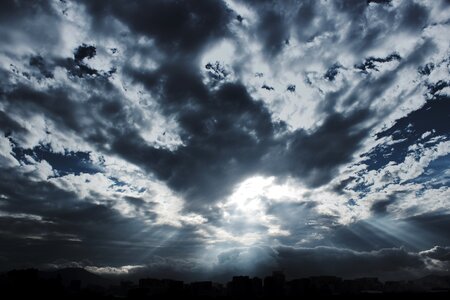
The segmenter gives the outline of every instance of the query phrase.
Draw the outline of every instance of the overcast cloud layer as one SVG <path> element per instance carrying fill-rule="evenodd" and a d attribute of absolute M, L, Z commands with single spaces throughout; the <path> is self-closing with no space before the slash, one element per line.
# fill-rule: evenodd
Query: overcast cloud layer
<path fill-rule="evenodd" d="M 276 269 L 284 270 L 289 277 L 327 274 L 347 277 L 378 276 L 385 278 L 404 278 L 450 271 L 450 7 L 449 1 L 374 1 L 344 0 L 322 1 L 216 1 L 206 0 L 184 1 L 37 1 L 7 0 L 0 3 L 0 233 L 0 262 L 3 268 L 80 266 L 101 274 L 148 274 L 189 280 L 207 278 L 223 280 L 232 274 L 263 275 Z"/>

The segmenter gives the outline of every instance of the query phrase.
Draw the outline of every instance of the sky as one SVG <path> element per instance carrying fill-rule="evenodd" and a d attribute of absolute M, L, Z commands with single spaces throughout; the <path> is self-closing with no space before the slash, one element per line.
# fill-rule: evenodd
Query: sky
<path fill-rule="evenodd" d="M 188 280 L 227 280 L 233 275 L 262 276 L 281 269 L 288 278 L 322 275 L 347 277 L 377 276 L 383 279 L 413 278 L 430 274 L 450 274 L 450 1 L 377 0 L 265 1 L 224 0 L 82 1 L 44 1 L 2 0 L 0 5 L 0 213 L 0 265 L 5 269 L 29 267 L 46 268 L 82 267 L 94 273 L 113 276 L 142 274 Z"/>

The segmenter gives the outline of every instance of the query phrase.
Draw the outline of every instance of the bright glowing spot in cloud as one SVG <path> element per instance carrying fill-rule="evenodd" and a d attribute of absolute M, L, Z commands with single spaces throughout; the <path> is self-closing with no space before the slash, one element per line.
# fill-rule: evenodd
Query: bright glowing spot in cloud
<path fill-rule="evenodd" d="M 241 183 L 230 197 L 229 199 L 230 203 L 238 203 L 242 206 L 242 202 L 251 203 L 251 200 L 257 198 L 267 198 L 273 201 L 298 201 L 302 199 L 302 197 L 306 191 L 299 183 L 289 179 L 282 183 L 276 181 L 276 177 L 274 176 L 266 177 L 256 176 L 247 179 Z"/>
<path fill-rule="evenodd" d="M 269 177 L 255 176 L 244 180 L 227 199 L 218 205 L 222 212 L 222 229 L 213 230 L 216 242 L 221 242 L 226 241 L 243 245 L 250 245 L 259 243 L 265 240 L 282 236 L 289 236 L 290 232 L 282 227 L 277 217 L 268 213 L 269 206 L 274 203 L 287 202 L 295 202 L 302 201 L 303 194 L 307 191 L 302 187 L 289 180 L 279 184 L 274 176 Z"/>
<path fill-rule="evenodd" d="M 230 40 L 224 39 L 216 44 L 210 49 L 205 53 L 201 60 L 202 66 L 206 65 L 209 62 L 213 62 L 218 61 L 225 64 L 231 64 L 234 58 L 235 54 L 235 49 L 234 45 Z"/>

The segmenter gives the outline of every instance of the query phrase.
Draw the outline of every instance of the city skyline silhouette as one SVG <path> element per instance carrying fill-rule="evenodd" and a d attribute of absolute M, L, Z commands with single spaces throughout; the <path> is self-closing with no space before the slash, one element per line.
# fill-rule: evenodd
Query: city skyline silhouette
<path fill-rule="evenodd" d="M 0 5 L 0 213 L 0 273 L 7 293 L 46 293 L 55 297 L 110 297 L 149 298 L 173 293 L 193 297 L 298 297 L 325 294 L 329 296 L 407 294 L 447 295 L 450 257 L 450 0 L 191 0 L 1 0 Z"/>

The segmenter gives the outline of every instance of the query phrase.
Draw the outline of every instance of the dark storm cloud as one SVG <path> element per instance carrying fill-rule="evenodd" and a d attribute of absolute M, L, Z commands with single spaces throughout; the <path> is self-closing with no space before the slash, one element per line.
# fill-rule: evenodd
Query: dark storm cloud
<path fill-rule="evenodd" d="M 171 187 L 178 191 L 184 192 L 192 201 L 213 201 L 230 192 L 233 185 L 259 168 L 258 164 L 261 157 L 268 150 L 268 146 L 274 143 L 274 134 L 279 130 L 283 129 L 284 124 L 277 124 L 272 122 L 270 114 L 261 102 L 253 100 L 241 84 L 226 84 L 222 86 L 215 92 L 208 91 L 199 78 L 189 69 L 182 65 L 174 65 L 158 71 L 157 75 L 150 74 L 144 77 L 149 88 L 161 92 L 161 107 L 168 115 L 175 115 L 182 130 L 181 137 L 185 145 L 174 151 L 149 148 L 135 136 L 125 136 L 114 143 L 113 148 L 124 157 L 137 164 L 145 167 L 154 172 Z M 151 78 L 165 78 L 164 82 L 155 84 Z M 142 74 L 136 74 L 141 78 Z"/>
<path fill-rule="evenodd" d="M 135 135 L 133 139 L 128 136 L 118 140 L 113 148 L 124 157 L 139 165 L 146 166 L 169 184 L 174 189 L 185 193 L 191 201 L 213 201 L 229 193 L 234 184 L 253 173 L 275 173 L 303 178 L 312 186 L 319 186 L 329 181 L 334 175 L 335 168 L 349 160 L 367 134 L 368 130 L 364 123 L 371 115 L 370 111 L 364 110 L 355 112 L 348 116 L 335 113 L 327 117 L 323 125 L 311 133 L 300 130 L 293 133 L 285 132 L 286 125 L 282 122 L 273 122 L 269 112 L 262 102 L 253 100 L 243 86 L 236 83 L 223 85 L 215 92 L 208 91 L 195 71 L 181 63 L 162 67 L 153 73 L 141 73 L 133 71 L 135 78 L 145 83 L 148 89 L 156 91 L 163 111 L 169 115 L 175 115 L 182 130 L 181 137 L 185 145 L 174 151 L 151 149 L 144 145 Z M 280 139 L 275 137 L 278 133 L 285 133 Z"/>
<path fill-rule="evenodd" d="M 154 173 L 176 191 L 182 192 L 189 200 L 188 205 L 197 210 L 205 203 L 211 203 L 230 193 L 235 184 L 254 173 L 274 173 L 304 178 L 309 185 L 316 186 L 324 184 L 333 178 L 336 167 L 348 161 L 359 147 L 368 130 L 363 124 L 371 116 L 370 111 L 359 111 L 347 116 L 335 113 L 327 117 L 323 125 L 310 134 L 301 130 L 288 134 L 284 122 L 274 122 L 270 113 L 263 103 L 252 98 L 241 83 L 226 83 L 215 91 L 210 91 L 203 83 L 198 69 L 182 61 L 164 63 L 161 67 L 150 73 L 132 69 L 127 70 L 137 81 L 142 82 L 158 99 L 162 112 L 168 116 L 175 116 L 181 129 L 180 136 L 185 146 L 172 150 L 154 148 L 146 143 L 129 121 L 131 116 L 139 125 L 140 112 L 136 111 L 132 115 L 106 77 L 82 78 L 90 69 L 83 61 L 95 54 L 94 48 L 83 45 L 74 51 L 78 59 L 67 59 L 66 67 L 70 75 L 77 75 L 84 84 L 113 95 L 109 97 L 95 95 L 82 103 L 72 97 L 77 90 L 51 88 L 47 91 L 38 91 L 29 86 L 20 84 L 3 93 L 3 101 L 8 104 L 12 112 L 26 116 L 37 110 L 43 112 L 57 124 L 63 125 L 67 130 L 76 132 L 99 148 L 114 153 Z M 282 137 L 276 138 L 281 133 Z"/>
<path fill-rule="evenodd" d="M 272 11 L 264 13 L 261 17 L 260 24 L 258 28 L 264 47 L 265 51 L 270 55 L 276 55 L 288 41 L 289 37 L 287 27 L 284 16 L 280 15 Z"/>
<path fill-rule="evenodd" d="M 75 102 L 70 100 L 68 96 L 68 90 L 64 88 L 59 88 L 51 89 L 47 92 L 38 91 L 27 85 L 16 85 L 13 90 L 3 92 L 0 94 L 3 103 L 8 104 L 12 110 L 17 112 L 25 116 L 30 116 L 37 110 L 42 112 L 56 121 L 57 124 L 64 125 L 75 130 L 82 130 L 82 125 L 79 121 L 78 115 L 84 111 L 83 106 L 79 105 Z"/>
<path fill-rule="evenodd" d="M 316 275 L 326 274 L 347 277 L 356 277 L 365 276 L 369 274 L 378 274 L 382 277 L 392 276 L 397 278 L 410 276 L 410 272 L 425 269 L 425 264 L 418 254 L 412 253 L 400 248 L 382 249 L 377 251 L 363 252 L 359 252 L 346 249 L 320 247 L 308 249 L 285 247 L 277 247 L 279 264 L 286 268 L 286 273 L 290 274 L 294 277 L 301 277 L 307 274 Z"/>
<path fill-rule="evenodd" d="M 332 275 L 347 278 L 370 276 L 379 276 L 384 279 L 417 277 L 428 273 L 426 263 L 422 255 L 416 252 L 409 252 L 402 248 L 387 248 L 374 251 L 354 251 L 346 248 L 324 247 L 300 248 L 280 246 L 274 248 L 264 247 L 239 248 L 220 253 L 215 272 L 221 274 L 220 278 L 227 279 L 233 274 L 247 274 L 253 276 L 263 276 L 271 274 L 272 270 L 283 270 L 288 278 L 296 278 L 323 275 Z"/>
<path fill-rule="evenodd" d="M 2 18 L 2 20 L 9 21 L 15 18 L 20 18 L 27 17 L 31 14 L 36 13 L 43 13 L 41 12 L 47 13 L 53 11 L 51 6 L 48 1 L 34 1 L 32 4 L 27 1 L 4 0 L 1 4 L 1 11 L 0 15 Z"/>
<path fill-rule="evenodd" d="M 337 11 L 346 13 L 352 16 L 359 16 L 363 13 L 367 6 L 367 5 L 368 4 L 363 1 L 355 0 L 338 0 L 332 2 Z"/>
<path fill-rule="evenodd" d="M 34 67 L 46 78 L 53 78 L 54 75 L 53 74 L 51 70 L 49 70 L 49 67 L 41 56 L 37 55 L 39 56 L 33 56 L 31 57 L 29 62 L 30 66 Z"/>
<path fill-rule="evenodd" d="M 369 3 L 369 4 L 371 3 L 384 4 L 388 4 L 393 0 L 368 0 L 367 3 Z"/>
<path fill-rule="evenodd" d="M 339 70 L 342 66 L 340 64 L 336 63 L 330 67 L 324 75 L 324 79 L 325 78 L 330 81 L 334 81 L 335 78 L 339 72 Z"/>
<path fill-rule="evenodd" d="M 53 7 L 50 1 L 42 0 L 32 2 L 20 0 L 6 0 L 1 2 L 0 7 L 0 37 L 3 43 L 2 51 L 14 55 L 17 53 L 16 43 L 21 43 L 25 46 L 30 46 L 42 49 L 46 49 L 50 45 L 56 46 L 62 41 L 57 30 L 49 34 L 49 28 L 58 28 L 60 17 Z"/>
<path fill-rule="evenodd" d="M 97 147 L 101 149 L 117 136 L 121 136 L 126 132 L 135 130 L 134 125 L 142 123 L 142 112 L 126 105 L 125 101 L 114 86 L 108 80 L 109 75 L 102 74 L 86 65 L 71 58 L 56 60 L 56 63 L 67 69 L 67 73 L 72 76 L 72 80 L 96 92 L 91 94 L 88 99 L 79 99 L 79 89 L 57 85 L 44 89 L 36 89 L 30 84 L 24 82 L 13 85 L 4 85 L 0 93 L 0 97 L 4 105 L 3 109 L 10 115 L 28 119 L 37 112 L 42 113 L 61 130 L 77 133 Z M 20 132 L 16 126 L 14 132 L 19 133 L 11 136 L 20 140 Z M 131 124 L 130 120 L 135 120 Z M 88 75 L 97 75 L 93 77 Z"/>
<path fill-rule="evenodd" d="M 297 15 L 297 25 L 299 25 L 299 32 L 302 32 L 307 31 L 307 28 L 311 23 L 314 19 L 316 15 L 316 1 L 306 1 L 302 2 L 298 10 Z"/>
<path fill-rule="evenodd" d="M 391 9 L 390 5 L 371 4 L 370 9 L 375 12 L 380 22 L 370 22 L 365 14 L 367 11 L 370 3 L 366 3 L 363 1 L 342 1 L 334 1 L 333 4 L 338 13 L 344 13 L 350 23 L 349 30 L 343 35 L 341 37 L 350 48 L 355 56 L 363 55 L 375 47 L 388 35 L 389 31 L 396 31 L 399 29 L 391 25 L 395 23 L 396 18 L 401 18 L 403 15 L 403 8 L 399 7 L 394 10 Z M 389 23 L 391 27 L 387 27 Z"/>
<path fill-rule="evenodd" d="M 96 54 L 96 49 L 94 46 L 90 45 L 83 44 L 76 49 L 74 53 L 74 59 L 77 61 L 81 61 L 86 58 L 89 59 L 93 58 Z"/>
<path fill-rule="evenodd" d="M 422 228 L 430 234 L 428 235 L 423 235 L 426 240 L 427 238 L 430 245 L 431 243 L 445 245 L 450 245 L 450 238 L 447 233 L 450 229 L 450 213 L 443 211 L 436 211 L 431 213 L 423 214 L 408 218 L 407 220 L 410 224 L 416 228 Z"/>
<path fill-rule="evenodd" d="M 348 225 L 336 225 L 333 231 L 329 231 L 325 234 L 326 238 L 309 242 L 304 245 L 313 246 L 321 245 L 352 249 L 358 251 L 368 251 L 389 248 L 407 247 L 409 251 L 422 251 L 433 248 L 436 244 L 441 245 L 450 245 L 450 239 L 446 233 L 450 228 L 449 214 L 437 212 L 430 214 L 424 214 L 413 217 L 401 219 L 393 219 L 388 216 L 376 216 L 370 219 L 358 221 Z"/>
<path fill-rule="evenodd" d="M 156 91 L 162 108 L 167 114 L 176 115 L 183 130 L 182 137 L 186 144 L 184 148 L 172 153 L 151 149 L 136 152 L 131 156 L 134 163 L 147 165 L 163 179 L 170 178 L 169 185 L 177 190 L 183 191 L 190 190 L 193 196 L 214 199 L 226 193 L 232 185 L 246 175 L 256 171 L 255 166 L 262 155 L 273 157 L 287 167 L 278 171 L 301 177 L 310 177 L 309 183 L 316 186 L 327 182 L 333 175 L 333 168 L 349 160 L 353 152 L 357 150 L 368 129 L 356 128 L 370 116 L 369 112 L 358 112 L 360 117 L 351 116 L 349 120 L 337 114 L 329 117 L 323 126 L 310 136 L 304 132 L 299 132 L 282 141 L 272 141 L 277 128 L 285 124 L 271 124 L 270 116 L 266 109 L 252 103 L 245 91 L 229 95 L 235 98 L 236 107 L 229 111 L 228 99 L 208 100 L 213 99 L 224 90 L 242 90 L 238 83 L 233 89 L 230 85 L 221 88 L 216 95 L 210 93 L 202 83 L 197 68 L 180 61 L 175 63 L 171 61 L 152 73 L 130 70 L 131 75 L 139 81 L 144 82 L 150 91 Z M 281 25 L 284 20 L 272 11 L 266 17 L 262 16 L 260 32 L 276 51 L 266 48 L 269 53 L 277 52 L 281 41 L 280 32 L 287 30 Z M 120 140 L 116 145 L 119 152 L 126 157 L 125 149 L 135 149 L 140 146 L 127 138 L 124 145 Z M 210 176 L 204 179 L 202 174 L 217 174 L 221 182 L 211 181 Z M 241 123 L 245 115 L 257 120 L 248 125 Z M 214 191 L 193 184 L 200 181 L 204 186 L 215 186 Z M 267 151 L 271 144 L 280 145 L 275 152 Z M 339 147 L 323 145 L 334 141 L 339 142 Z M 293 144 L 290 150 L 278 150 L 287 144 Z M 257 144 L 249 134 L 253 130 L 256 134 Z M 157 162 L 157 166 L 148 160 L 151 156 Z M 259 126 L 263 126 L 265 132 L 261 136 Z M 345 132 L 351 128 L 356 130 L 351 133 Z M 195 157 L 202 157 L 201 161 L 195 161 Z M 317 156 L 318 150 L 322 150 L 322 154 Z M 266 22 L 270 28 L 264 29 Z M 279 159 L 279 152 L 284 152 Z M 279 40 L 273 41 L 275 35 Z M 268 85 L 262 88 L 271 89 Z M 229 173 L 224 175 L 224 169 Z M 193 157 L 194 161 L 186 158 Z M 336 136 L 339 131 L 342 135 Z M 188 172 L 190 176 L 186 179 Z"/>
<path fill-rule="evenodd" d="M 60 66 L 66 69 L 69 74 L 81 78 L 102 76 L 106 78 L 110 76 L 115 72 L 115 69 L 111 69 L 110 71 L 98 72 L 100 71 L 90 67 L 86 62 L 90 59 L 96 56 L 96 46 L 90 45 L 82 44 L 74 50 L 73 58 L 59 59 L 60 58 L 54 59 L 54 66 Z"/>
<path fill-rule="evenodd" d="M 413 1 L 406 3 L 406 5 L 403 11 L 403 16 L 401 22 L 401 27 L 407 30 L 414 32 L 420 30 L 427 24 L 428 18 L 428 9 L 425 7 Z"/>
<path fill-rule="evenodd" d="M 81 61 L 68 58 L 64 61 L 60 62 L 61 65 L 65 67 L 72 76 L 76 76 L 81 78 L 90 76 L 94 76 L 98 75 L 98 71 L 88 66 Z"/>
<path fill-rule="evenodd" d="M 22 122 L 41 115 L 63 135 L 75 135 L 101 154 L 117 156 L 155 176 L 184 199 L 185 210 L 200 212 L 208 219 L 206 226 L 221 225 L 220 212 L 209 209 L 229 195 L 239 182 L 255 174 L 299 179 L 307 188 L 323 186 L 338 176 L 338 168 L 351 161 L 368 137 L 377 114 L 371 104 L 398 81 L 398 72 L 410 66 L 423 65 L 435 46 L 432 41 L 426 41 L 407 57 L 390 51 L 376 58 L 367 53 L 381 41 L 389 30 L 416 34 L 428 23 L 429 13 L 425 7 L 414 2 L 403 3 L 395 12 L 383 1 L 337 1 L 326 4 L 332 13 L 326 16 L 317 1 L 288 2 L 252 1 L 247 6 L 258 15 L 249 26 L 250 36 L 262 45 L 263 56 L 270 61 L 280 57 L 292 38 L 306 44 L 325 32 L 333 33 L 333 42 L 344 44 L 359 64 L 356 68 L 366 72 L 352 90 L 348 85 L 325 95 L 316 112 L 323 116 L 317 126 L 308 130 L 289 130 L 287 124 L 273 116 L 268 106 L 250 91 L 240 77 L 231 82 L 233 69 L 219 62 L 200 65 L 200 58 L 210 44 L 233 36 L 229 24 L 236 18 L 242 28 L 250 20 L 238 16 L 221 1 L 85 1 L 86 27 L 93 41 L 81 41 L 67 48 L 73 53 L 61 54 L 61 16 L 46 0 L 27 5 L 22 1 L 3 1 L 0 10 L 0 36 L 4 42 L 0 54 L 22 63 L 8 68 L 3 63 L 0 72 L 0 129 L 14 147 L 12 154 L 24 164 L 25 153 L 40 161 L 47 161 L 59 175 L 101 172 L 92 165 L 87 152 L 52 153 L 51 145 L 39 145 L 29 149 L 22 148 L 23 136 L 32 132 L 34 123 L 25 128 Z M 379 225 L 368 221 L 338 226 L 338 217 L 320 214 L 315 210 L 317 203 L 309 199 L 302 203 L 270 204 L 267 213 L 280 219 L 280 227 L 292 233 L 287 237 L 277 237 L 277 241 L 290 245 L 300 242 L 310 248 L 278 247 L 237 248 L 219 254 L 213 271 L 202 269 L 189 257 L 204 250 L 206 242 L 194 225 L 182 224 L 181 228 L 157 224 L 156 204 L 139 197 L 125 196 L 120 199 L 106 199 L 94 192 L 84 197 L 44 180 L 38 181 L 16 170 L 4 168 L 0 173 L 0 256 L 9 261 L 5 268 L 21 265 L 47 264 L 58 260 L 81 261 L 88 259 L 100 266 L 146 265 L 145 273 L 160 276 L 200 278 L 209 275 L 226 279 L 240 271 L 264 275 L 275 269 L 285 269 L 289 276 L 324 275 L 357 276 L 392 275 L 407 276 L 410 271 L 426 272 L 425 258 L 447 261 L 448 249 L 443 246 L 419 255 L 416 251 L 430 249 L 436 244 L 448 245 L 448 215 L 418 216 L 398 226 L 381 230 Z M 448 132 L 445 123 L 448 105 L 440 98 L 396 122 L 394 126 L 379 133 L 378 138 L 392 136 L 395 140 L 408 139 L 391 148 L 406 148 L 428 130 L 435 129 L 437 134 Z M 147 129 L 144 112 L 151 109 L 141 105 L 147 96 L 156 102 L 152 108 L 176 123 L 181 145 L 173 148 L 156 147 L 142 136 Z M 318 76 L 329 85 L 336 84 L 352 66 L 341 66 L 333 56 Z M 373 203 L 371 212 L 378 218 L 388 217 L 388 206 L 402 195 Z M 138 217 L 127 217 L 114 208 L 114 201 L 120 201 L 143 214 L 147 222 Z M 136 104 L 124 96 L 128 84 L 135 84 L 142 90 Z M 149 70 L 142 61 L 133 63 L 136 53 L 154 59 L 156 65 Z M 371 25 L 363 15 L 368 8 L 375 10 L 381 21 Z M 335 15 L 349 22 L 349 30 L 344 33 L 335 28 Z M 272 94 L 281 91 L 276 84 L 259 84 L 257 89 Z M 114 56 L 112 69 L 91 62 L 111 59 L 104 52 Z M 401 235 L 416 229 L 424 239 L 419 241 Z M 288 94 L 302 93 L 301 86 L 286 83 Z M 449 84 L 443 81 L 428 88 L 433 95 Z M 392 71 L 384 72 L 381 64 L 395 61 L 397 65 Z M 445 127 L 423 124 L 422 119 L 434 119 Z M 416 131 L 407 138 L 404 129 L 412 122 Z M 234 225 L 234 232 L 244 233 L 244 220 Z M 101 45 L 109 39 L 128 46 Z M 429 76 L 434 67 L 421 68 L 422 76 Z M 262 225 L 251 228 L 256 232 L 268 230 Z M 14 52 L 27 44 L 26 54 Z M 213 84 L 204 84 L 204 71 Z M 142 46 L 143 35 L 150 41 Z M 113 83 L 124 80 L 121 87 Z M 119 185 L 123 183 L 118 179 L 111 179 Z"/>
<path fill-rule="evenodd" d="M 431 258 L 436 259 L 442 261 L 450 261 L 450 247 L 449 247 L 436 246 L 431 249 L 426 251 L 423 251 L 421 254 Z"/>
<path fill-rule="evenodd" d="M 349 249 L 332 247 L 314 247 L 310 248 L 280 247 L 262 247 L 235 248 L 219 253 L 212 268 L 207 268 L 190 259 L 169 259 L 161 257 L 154 257 L 147 263 L 129 272 L 127 278 L 158 277 L 168 277 L 187 281 L 206 280 L 212 280 L 222 282 L 228 281 L 237 274 L 264 277 L 271 274 L 273 270 L 283 270 L 288 279 L 315 276 L 332 275 L 347 278 L 379 276 L 382 280 L 403 279 L 410 279 L 420 277 L 430 273 L 427 269 L 427 258 L 445 247 L 437 247 L 424 252 L 409 252 L 402 248 L 386 248 L 375 251 L 354 251 Z M 89 262 L 83 262 L 78 265 L 89 265 Z"/>
<path fill-rule="evenodd" d="M 150 226 L 135 218 L 126 218 L 110 206 L 106 200 L 104 205 L 94 204 L 100 200 L 98 195 L 91 195 L 86 199 L 82 199 L 74 192 L 66 191 L 49 182 L 33 182 L 27 179 L 27 175 L 21 175 L 11 170 L 7 173 L 3 172 L 1 176 L 0 189 L 2 193 L 1 205 L 3 214 L 0 218 L 0 256 L 7 258 L 7 263 L 2 265 L 2 269 L 20 266 L 24 267 L 47 264 L 59 259 L 73 261 L 92 260 L 99 264 L 112 264 L 116 265 L 137 264 L 148 261 L 149 257 L 163 253 L 167 257 L 180 255 L 180 251 L 187 253 L 196 249 L 199 244 L 199 239 L 189 227 L 179 230 L 165 226 Z M 175 242 L 176 248 L 167 237 L 173 234 L 179 235 Z M 129 258 L 134 258 L 132 263 Z"/>
<path fill-rule="evenodd" d="M 376 215 L 385 214 L 387 213 L 387 208 L 389 205 L 394 203 L 396 197 L 390 196 L 389 196 L 387 200 L 379 200 L 373 203 L 370 210 L 373 213 Z"/>
<path fill-rule="evenodd" d="M 226 26 L 229 21 L 231 16 L 230 12 L 224 4 L 220 1 L 209 1 L 205 0 L 195 1 L 129 1 L 116 0 L 118 1 L 85 1 L 86 7 L 97 23 L 107 22 L 109 17 L 114 16 L 126 24 L 132 30 L 136 32 L 141 33 L 155 39 L 159 46 L 164 50 L 176 56 L 187 54 L 194 54 L 198 51 L 209 41 L 217 38 L 226 34 L 228 30 Z"/>
<path fill-rule="evenodd" d="M 0 127 L 4 132 L 5 135 L 8 136 L 13 132 L 23 132 L 27 130 L 24 128 L 18 123 L 10 117 L 5 112 L 1 111 L 0 112 Z"/>
<path fill-rule="evenodd" d="M 315 131 L 311 133 L 307 133 L 303 130 L 299 130 L 293 133 L 291 137 L 287 142 L 287 147 L 280 153 L 271 153 L 266 159 L 274 162 L 274 169 L 283 173 L 287 172 L 291 175 L 305 179 L 310 186 L 319 186 L 331 180 L 335 174 L 335 168 L 344 163 L 349 161 L 354 153 L 359 147 L 362 140 L 366 137 L 369 130 L 363 123 L 370 117 L 371 112 L 367 110 L 361 110 L 346 116 L 339 114 L 330 114 L 321 126 Z M 271 164 L 268 160 L 266 163 Z"/>
<path fill-rule="evenodd" d="M 390 205 L 394 204 L 398 201 L 403 197 L 405 197 L 408 193 L 404 191 L 397 191 L 380 200 L 377 200 L 371 205 L 370 210 L 374 216 L 380 217 L 388 214 L 388 208 Z"/>
<path fill-rule="evenodd" d="M 71 92 L 62 89 L 49 92 L 33 91 L 30 87 L 19 86 L 5 95 L 5 99 L 17 99 L 25 106 L 39 107 L 57 123 L 65 124 L 69 129 L 82 133 L 84 137 L 102 149 L 112 146 L 110 151 L 154 173 L 176 191 L 182 192 L 196 206 L 196 202 L 214 201 L 228 194 L 235 184 L 247 176 L 259 172 L 271 174 L 289 175 L 304 179 L 311 186 L 320 186 L 333 178 L 337 167 L 349 161 L 369 132 L 364 122 L 371 118 L 371 112 L 365 109 L 346 115 L 335 113 L 330 114 L 321 126 L 311 133 L 300 130 L 277 139 L 275 135 L 285 132 L 285 124 L 273 122 L 270 112 L 262 103 L 251 98 L 243 86 L 239 83 L 225 84 L 216 91 L 210 91 L 203 83 L 198 67 L 185 60 L 180 60 L 175 56 L 161 62 L 161 66 L 153 72 L 138 70 L 129 67 L 125 69 L 138 82 L 143 82 L 148 90 L 157 97 L 162 111 L 166 116 L 175 116 L 181 129 L 181 139 L 185 145 L 174 151 L 153 148 L 147 144 L 134 128 L 127 124 L 130 116 L 126 113 L 123 101 L 98 96 L 83 104 L 69 100 Z M 217 2 L 198 2 L 192 3 L 166 2 L 159 6 L 152 2 L 144 6 L 117 1 L 106 4 L 86 3 L 88 10 L 95 17 L 96 23 L 112 14 L 124 22 L 132 29 L 154 39 L 165 51 L 190 54 L 197 53 L 205 44 L 226 34 L 224 30 L 228 21 L 229 10 Z M 278 12 L 262 8 L 259 28 L 268 53 L 276 54 L 287 30 L 283 24 L 284 20 Z M 67 58 L 61 65 L 66 67 L 69 73 L 76 76 L 96 75 L 98 71 L 89 67 L 85 62 L 97 53 L 92 45 L 80 45 L 74 52 L 75 59 Z M 299 17 L 305 26 L 314 11 L 314 3 L 304 3 L 300 8 Z M 351 6 L 343 2 L 335 4 L 343 11 L 359 15 L 366 5 Z M 106 79 L 100 78 L 100 87 L 113 91 Z M 139 17 L 144 10 L 155 17 Z M 81 125 L 79 120 L 87 118 L 90 122 Z M 100 88 L 95 80 L 87 83 Z M 348 105 L 357 100 L 350 97 Z M 38 66 L 46 65 L 40 59 Z M 383 89 L 381 83 L 377 90 Z"/>

